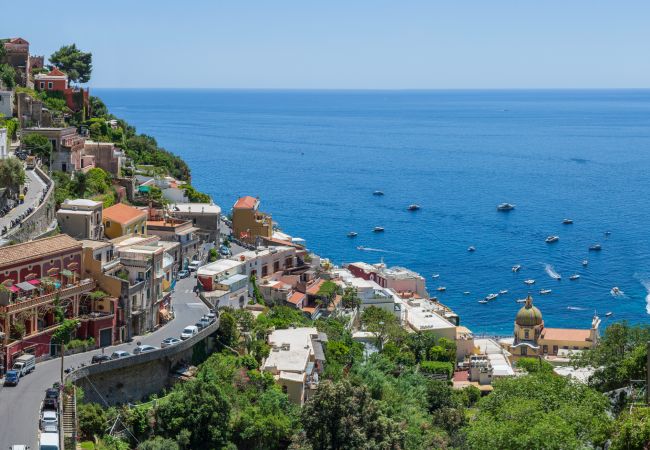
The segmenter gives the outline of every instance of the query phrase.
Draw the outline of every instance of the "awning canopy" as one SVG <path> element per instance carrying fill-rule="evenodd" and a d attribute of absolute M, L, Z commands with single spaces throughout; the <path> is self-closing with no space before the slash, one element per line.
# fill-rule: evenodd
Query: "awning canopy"
<path fill-rule="evenodd" d="M 38 279 L 32 279 L 27 282 L 35 286 L 39 285 L 42 282 Z"/>
<path fill-rule="evenodd" d="M 22 283 L 18 283 L 16 286 L 22 290 L 28 292 L 36 289 L 37 288 L 28 282 L 21 282 Z"/>
<path fill-rule="evenodd" d="M 10 290 L 10 291 L 15 293 L 20 291 L 20 290 L 17 286 L 13 285 L 10 286 L 6 288 L 9 290 Z"/>
<path fill-rule="evenodd" d="M 61 274 L 68 277 L 72 277 L 74 274 L 70 270 L 64 269 L 62 271 L 61 269 Z"/>

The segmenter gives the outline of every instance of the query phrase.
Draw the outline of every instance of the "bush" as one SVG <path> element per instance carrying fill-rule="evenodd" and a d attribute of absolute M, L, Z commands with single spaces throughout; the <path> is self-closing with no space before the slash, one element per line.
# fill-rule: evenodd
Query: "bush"
<path fill-rule="evenodd" d="M 516 367 L 524 370 L 529 373 L 535 373 L 540 372 L 545 373 L 549 373 L 553 371 L 553 366 L 549 363 L 538 358 L 527 357 L 529 358 L 521 358 L 516 361 Z"/>
<path fill-rule="evenodd" d="M 446 375 L 447 379 L 451 379 L 453 374 L 453 366 L 450 362 L 430 361 L 423 361 L 420 365 L 420 370 L 423 374 L 428 376 L 435 375 Z"/>

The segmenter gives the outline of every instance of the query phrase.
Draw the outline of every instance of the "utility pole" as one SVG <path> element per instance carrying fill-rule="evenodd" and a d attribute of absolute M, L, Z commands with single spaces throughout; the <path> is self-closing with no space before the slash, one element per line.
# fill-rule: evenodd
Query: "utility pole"
<path fill-rule="evenodd" d="M 61 346 L 61 358 L 60 377 L 61 389 L 63 388 L 64 384 L 64 359 L 65 349 L 65 345 L 62 341 Z"/>

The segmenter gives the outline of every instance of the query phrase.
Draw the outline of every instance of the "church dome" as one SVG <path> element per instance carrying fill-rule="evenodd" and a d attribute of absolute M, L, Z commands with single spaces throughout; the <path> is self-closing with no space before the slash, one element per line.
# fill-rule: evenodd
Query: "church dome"
<path fill-rule="evenodd" d="M 540 310 L 532 304 L 532 297 L 529 295 L 527 298 L 525 306 L 520 309 L 516 316 L 515 323 L 520 326 L 527 327 L 532 327 L 543 324 L 542 314 Z"/>

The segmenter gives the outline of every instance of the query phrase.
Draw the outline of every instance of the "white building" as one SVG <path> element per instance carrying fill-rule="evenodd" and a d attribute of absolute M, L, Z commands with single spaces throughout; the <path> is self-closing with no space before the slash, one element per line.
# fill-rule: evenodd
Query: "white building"
<path fill-rule="evenodd" d="M 406 292 L 412 292 L 423 298 L 429 298 L 424 278 L 418 273 L 406 268 L 397 266 L 389 268 L 383 263 L 374 264 L 374 265 L 363 262 L 356 262 L 348 265 L 347 268 L 353 275 L 367 280 L 374 281 L 382 287 L 392 289 L 397 292 L 401 293 Z"/>
<path fill-rule="evenodd" d="M 375 282 L 354 276 L 351 272 L 346 269 L 337 268 L 332 270 L 332 274 L 341 281 L 344 287 L 353 287 L 356 291 L 361 303 L 360 307 L 362 310 L 371 306 L 378 307 L 390 312 L 396 312 L 396 295 L 389 289 L 384 288 Z"/>
<path fill-rule="evenodd" d="M 0 128 L 0 159 L 4 159 L 8 157 L 9 156 L 9 152 L 7 138 L 7 129 L 5 128 Z"/>
<path fill-rule="evenodd" d="M 13 91 L 0 91 L 0 115 L 6 118 L 11 118 L 13 115 L 13 106 L 14 102 Z"/>
<path fill-rule="evenodd" d="M 287 246 L 278 246 L 274 247 L 258 247 L 256 250 L 246 251 L 233 256 L 229 259 L 241 262 L 245 264 L 244 273 L 249 277 L 254 275 L 258 279 L 267 277 L 277 272 L 289 269 L 296 266 L 296 248 Z"/>
<path fill-rule="evenodd" d="M 249 277 L 244 272 L 244 266 L 243 262 L 225 259 L 219 260 L 201 267 L 197 271 L 197 276 L 198 282 L 204 291 L 201 294 L 203 298 L 216 308 L 230 307 L 235 308 L 241 308 L 246 305 L 248 298 Z"/>
<path fill-rule="evenodd" d="M 67 234 L 76 239 L 80 239 L 101 240 L 104 235 L 104 227 L 102 219 L 103 203 L 87 199 L 66 199 L 57 212 L 57 220 L 62 232 Z"/>
<path fill-rule="evenodd" d="M 474 339 L 474 344 L 478 349 L 480 353 L 486 355 L 492 367 L 492 374 L 493 378 L 508 376 L 514 376 L 514 371 L 508 360 L 509 354 L 498 343 L 492 339 L 486 339 Z"/>
<path fill-rule="evenodd" d="M 456 326 L 445 318 L 438 314 L 435 303 L 425 299 L 420 299 L 416 300 L 400 300 L 402 317 L 405 324 L 416 332 L 423 331 L 430 331 L 439 337 L 444 337 L 453 341 L 456 341 Z"/>
<path fill-rule="evenodd" d="M 206 242 L 214 242 L 219 243 L 220 236 L 221 210 L 219 206 L 212 203 L 176 203 L 170 207 L 174 217 L 192 221 L 193 225 L 200 229 L 199 233 L 202 237 L 202 240 Z"/>

